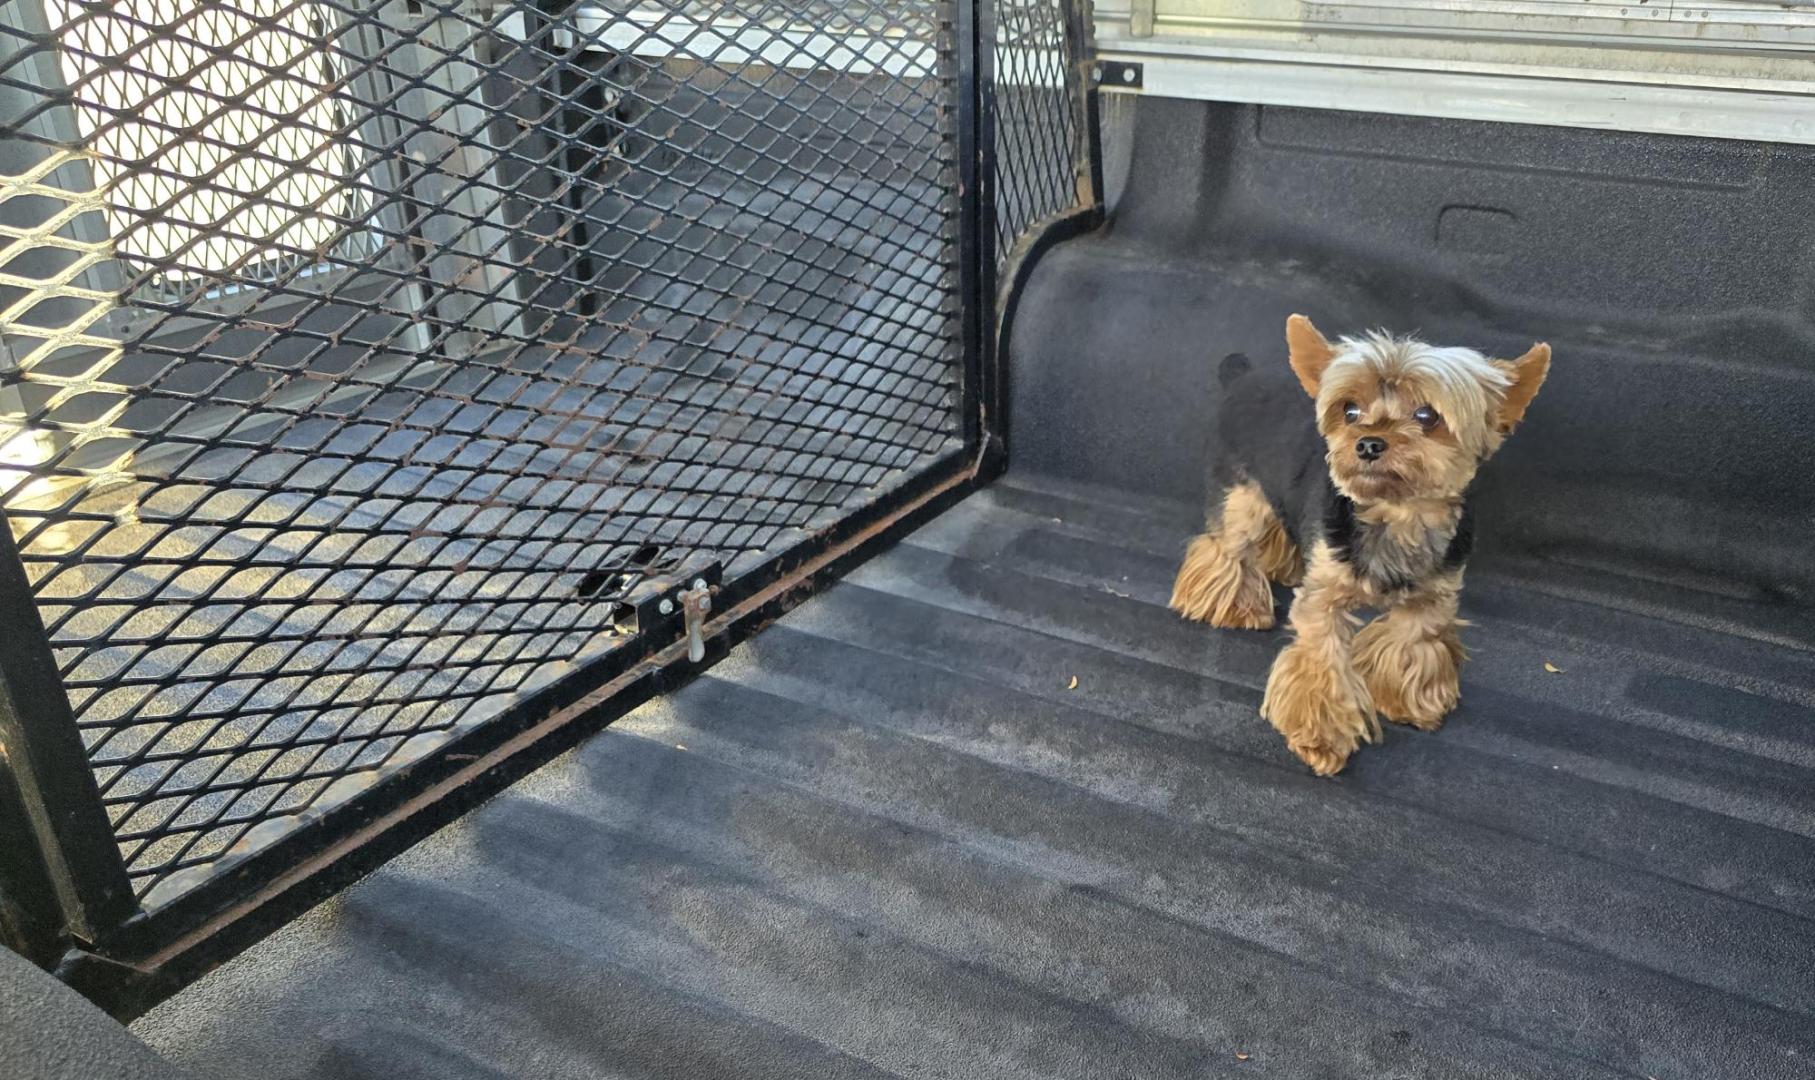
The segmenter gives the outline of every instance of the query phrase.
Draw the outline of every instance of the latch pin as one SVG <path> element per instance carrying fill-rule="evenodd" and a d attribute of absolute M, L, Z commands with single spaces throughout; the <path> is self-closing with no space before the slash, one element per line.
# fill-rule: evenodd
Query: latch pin
<path fill-rule="evenodd" d="M 712 610 L 711 590 L 705 579 L 699 578 L 694 580 L 691 587 L 679 594 L 682 606 L 682 612 L 688 643 L 688 660 L 693 663 L 700 663 L 705 657 L 706 652 L 702 629 L 706 617 Z"/>

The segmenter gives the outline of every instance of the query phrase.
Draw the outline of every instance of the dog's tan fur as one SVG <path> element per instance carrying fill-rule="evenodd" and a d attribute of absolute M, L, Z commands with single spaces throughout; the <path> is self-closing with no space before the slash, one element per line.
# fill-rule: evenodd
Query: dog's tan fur
<path fill-rule="evenodd" d="M 1260 713 L 1285 737 L 1289 749 L 1321 776 L 1339 771 L 1361 743 L 1377 741 L 1380 732 L 1372 693 L 1350 658 L 1357 620 L 1350 613 L 1366 592 L 1346 566 L 1322 542 L 1312 551 L 1304 582 L 1295 595 L 1289 618 L 1295 639 L 1277 657 L 1268 678 Z"/>
<path fill-rule="evenodd" d="M 1303 572 L 1298 553 L 1257 484 L 1245 483 L 1230 488 L 1223 496 L 1217 518 L 1206 531 L 1191 540 L 1175 581 L 1170 607 L 1185 617 L 1227 628 L 1270 629 L 1276 620 L 1269 580 L 1288 585 L 1296 584 Z"/>
<path fill-rule="evenodd" d="M 1466 656 L 1460 640 L 1457 613 L 1462 577 L 1460 573 L 1442 575 L 1408 596 L 1397 597 L 1385 611 L 1356 634 L 1353 662 L 1368 686 L 1376 708 L 1385 719 L 1428 731 L 1435 730 L 1460 700 L 1459 673 Z"/>
<path fill-rule="evenodd" d="M 1261 711 L 1295 754 L 1321 776 L 1339 772 L 1362 743 L 1378 740 L 1378 717 L 1434 731 L 1460 700 L 1459 674 L 1464 658 L 1457 615 L 1463 571 L 1444 565 L 1446 546 L 1459 528 L 1464 493 L 1478 469 L 1520 422 L 1549 371 L 1550 347 L 1539 343 L 1516 361 L 1490 361 L 1468 350 L 1447 350 L 1381 335 L 1330 343 L 1306 318 L 1294 315 L 1286 324 L 1290 363 L 1302 387 L 1312 397 L 1333 485 L 1352 502 L 1364 548 L 1341 557 L 1320 539 L 1304 562 L 1257 484 L 1247 481 L 1225 491 L 1212 527 L 1191 541 L 1170 605 L 1182 614 L 1220 627 L 1266 629 L 1275 622 L 1267 580 L 1290 584 L 1300 580 L 1288 619 L 1294 636 L 1270 670 Z M 1388 450 L 1366 461 L 1356 453 L 1360 435 L 1384 439 Z M 1357 608 L 1372 608 L 1382 613 L 1357 633 Z M 1435 409 L 1438 420 L 1418 419 L 1421 405 Z"/>

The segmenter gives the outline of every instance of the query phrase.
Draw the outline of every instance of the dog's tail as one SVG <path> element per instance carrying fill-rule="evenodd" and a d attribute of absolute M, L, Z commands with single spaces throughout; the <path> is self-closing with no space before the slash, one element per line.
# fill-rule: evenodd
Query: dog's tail
<path fill-rule="evenodd" d="M 1244 353 L 1236 352 L 1224 357 L 1220 363 L 1217 376 L 1220 387 L 1226 388 L 1236 379 L 1250 371 L 1251 365 L 1249 360 Z"/>

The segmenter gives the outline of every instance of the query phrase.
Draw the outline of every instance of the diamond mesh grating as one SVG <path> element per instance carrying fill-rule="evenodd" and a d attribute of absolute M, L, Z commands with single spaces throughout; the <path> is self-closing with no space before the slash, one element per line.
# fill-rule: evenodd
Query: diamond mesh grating
<path fill-rule="evenodd" d="M 159 265 L 176 282 L 251 266 L 273 272 L 289 260 L 275 253 L 332 247 L 340 222 L 355 214 L 354 162 L 338 132 L 352 104 L 332 92 L 337 70 L 332 52 L 320 45 L 332 13 L 319 4 L 287 4 L 279 0 L 242 0 L 236 8 L 194 9 L 180 0 L 149 0 L 89 11 L 67 0 L 47 0 L 46 13 L 61 30 L 60 66 L 67 85 L 80 88 L 74 103 L 79 140 L 92 150 L 95 183 L 109 192 L 108 231 L 116 254 L 139 264 Z M 185 73 L 180 80 L 155 78 L 147 72 Z"/>
<path fill-rule="evenodd" d="M 165 902 L 615 646 L 614 607 L 645 578 L 702 557 L 743 565 L 953 447 L 959 438 L 950 31 L 943 3 L 679 2 L 571 6 L 331 0 L 7 0 L 0 4 L 0 494 L 135 889 L 149 906 Z"/>
<path fill-rule="evenodd" d="M 1016 241 L 1037 221 L 1079 205 L 1078 166 L 1081 139 L 1074 107 L 1081 93 L 1073 57 L 1081 45 L 1069 38 L 1066 0 L 1003 0 L 995 5 L 994 71 L 996 88 L 995 150 L 997 166 L 996 231 L 998 261 L 1006 259 Z"/>

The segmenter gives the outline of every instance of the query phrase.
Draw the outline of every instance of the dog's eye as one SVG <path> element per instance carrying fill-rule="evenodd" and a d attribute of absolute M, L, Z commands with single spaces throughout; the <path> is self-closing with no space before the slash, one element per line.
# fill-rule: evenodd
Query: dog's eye
<path fill-rule="evenodd" d="M 1361 410 L 1358 404 L 1351 402 L 1345 402 L 1342 407 L 1344 419 L 1348 423 L 1353 424 L 1358 422 L 1361 417 Z"/>
<path fill-rule="evenodd" d="M 1440 422 L 1441 418 L 1437 412 L 1429 405 L 1423 405 L 1414 411 L 1413 418 L 1422 428 L 1428 431 L 1433 428 Z"/>

